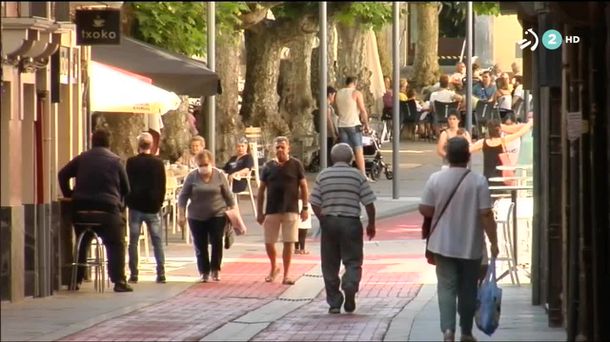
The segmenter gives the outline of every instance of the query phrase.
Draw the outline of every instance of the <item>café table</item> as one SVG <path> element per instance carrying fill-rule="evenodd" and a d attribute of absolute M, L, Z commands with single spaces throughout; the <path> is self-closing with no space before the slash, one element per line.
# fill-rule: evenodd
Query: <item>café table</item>
<path fill-rule="evenodd" d="M 495 186 L 489 186 L 489 190 L 492 192 L 510 192 L 511 200 L 514 204 L 513 209 L 513 246 L 514 262 L 515 268 L 518 264 L 518 243 L 517 212 L 517 192 L 525 190 L 532 190 L 534 186 L 522 185 L 511 186 L 501 185 Z M 505 275 L 501 275 L 498 279 L 500 279 Z"/>

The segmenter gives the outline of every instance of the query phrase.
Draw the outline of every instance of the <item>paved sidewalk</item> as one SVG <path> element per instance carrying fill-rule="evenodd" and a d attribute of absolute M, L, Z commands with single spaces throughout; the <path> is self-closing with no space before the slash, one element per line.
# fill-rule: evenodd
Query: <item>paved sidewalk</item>
<path fill-rule="evenodd" d="M 353 314 L 328 315 L 319 262 L 319 240 L 316 221 L 305 246 L 311 254 L 294 256 L 290 275 L 299 280 L 292 286 L 280 285 L 281 276 L 272 283 L 263 282 L 269 266 L 264 250 L 262 230 L 251 215 L 248 202 L 241 200 L 241 206 L 249 232 L 237 238 L 233 248 L 225 251 L 220 283 L 198 283 L 193 247 L 179 240 L 180 233 L 172 235 L 166 250 L 168 284 L 156 284 L 154 258 L 144 259 L 140 265 L 140 280 L 133 293 L 114 293 L 110 288 L 104 295 L 94 292 L 92 284 L 86 282 L 79 292 L 60 291 L 51 297 L 31 299 L 18 303 L 2 303 L 1 341 L 50 340 L 80 341 L 85 340 L 138 340 L 266 341 L 273 340 L 315 341 L 346 340 L 405 341 L 438 340 L 441 336 L 439 330 L 434 268 L 423 259 L 424 242 L 420 238 L 421 215 L 414 211 L 419 201 L 419 193 L 429 173 L 437 170 L 441 163 L 433 156 L 432 144 L 420 144 L 402 153 L 406 172 L 400 176 L 401 200 L 391 200 L 391 181 L 382 180 L 372 185 L 378 196 L 378 232 L 374 241 L 365 241 L 365 256 L 361 289 L 357 297 L 357 309 Z M 506 277 L 501 284 L 504 292 L 501 326 L 490 339 L 475 328 L 474 333 L 481 340 L 565 340 L 565 330 L 547 328 L 547 317 L 542 308 L 531 306 L 529 285 L 514 288 Z"/>

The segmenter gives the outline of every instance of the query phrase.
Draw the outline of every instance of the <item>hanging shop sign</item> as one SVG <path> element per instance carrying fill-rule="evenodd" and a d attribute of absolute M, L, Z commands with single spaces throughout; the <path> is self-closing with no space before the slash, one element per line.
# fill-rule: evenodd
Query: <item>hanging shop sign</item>
<path fill-rule="evenodd" d="M 75 17 L 75 21 L 77 29 L 77 45 L 119 45 L 121 34 L 121 13 L 120 9 L 106 8 L 108 9 L 84 9 L 76 10 Z"/>

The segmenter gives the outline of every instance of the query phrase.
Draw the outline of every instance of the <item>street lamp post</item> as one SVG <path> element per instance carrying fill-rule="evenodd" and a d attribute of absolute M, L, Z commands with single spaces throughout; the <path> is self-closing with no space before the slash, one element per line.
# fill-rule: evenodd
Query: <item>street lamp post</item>
<path fill-rule="evenodd" d="M 467 59 L 466 57 L 467 71 L 465 92 L 466 102 L 466 128 L 469 133 L 472 134 L 472 82 L 473 78 L 472 71 L 472 57 L 473 51 L 472 47 L 473 34 L 472 30 L 473 24 L 473 14 L 472 3 L 470 0 L 467 4 L 467 26 L 466 30 L 467 34 L 466 41 Z"/>
<path fill-rule="evenodd" d="M 208 44 L 207 55 L 208 67 L 211 71 L 215 71 L 215 51 L 216 47 L 215 36 L 215 3 L 211 1 L 207 3 L 207 36 Z M 207 99 L 209 117 L 208 124 L 208 133 L 207 150 L 208 148 L 214 155 L 216 151 L 215 127 L 216 129 L 216 115 L 215 96 L 209 96 Z"/>
<path fill-rule="evenodd" d="M 393 123 L 392 156 L 393 173 L 392 194 L 393 199 L 399 199 L 399 183 L 398 185 L 399 173 L 400 131 L 399 98 L 400 59 L 399 50 L 399 10 L 400 2 L 394 2 L 393 5 L 392 41 L 393 71 L 393 104 L 392 119 Z"/>
<path fill-rule="evenodd" d="M 327 153 L 328 146 L 327 135 L 327 109 L 328 105 L 327 100 L 327 58 L 327 3 L 325 2 L 320 2 L 319 11 L 320 30 L 319 31 L 319 92 L 318 96 L 319 100 L 319 129 L 320 163 L 320 168 L 323 169 L 328 166 Z"/>

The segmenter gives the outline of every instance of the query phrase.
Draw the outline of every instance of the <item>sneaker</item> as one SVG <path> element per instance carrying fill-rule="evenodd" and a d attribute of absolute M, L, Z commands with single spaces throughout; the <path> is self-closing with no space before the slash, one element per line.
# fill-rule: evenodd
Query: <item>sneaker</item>
<path fill-rule="evenodd" d="M 455 336 L 454 331 L 453 331 L 449 329 L 445 331 L 443 335 L 443 341 L 446 342 L 452 342 L 455 340 Z"/>
<path fill-rule="evenodd" d="M 207 273 L 205 273 L 201 275 L 200 280 L 202 282 L 207 283 L 209 279 L 209 274 Z"/>
<path fill-rule="evenodd" d="M 114 290 L 114 292 L 133 292 L 133 288 L 126 283 L 125 282 L 121 282 L 119 283 L 115 283 Z"/>
<path fill-rule="evenodd" d="M 158 275 L 156 279 L 156 283 L 166 283 L 166 279 L 165 275 Z"/>
<path fill-rule="evenodd" d="M 345 292 L 345 295 L 344 310 L 349 313 L 354 312 L 356 307 L 355 298 L 355 293 L 353 292 Z"/>
<path fill-rule="evenodd" d="M 219 272 L 220 271 L 212 271 L 212 279 L 215 281 L 220 281 Z"/>
<path fill-rule="evenodd" d="M 136 275 L 131 275 L 128 280 L 128 282 L 134 284 L 138 282 L 138 276 Z"/>
<path fill-rule="evenodd" d="M 339 307 L 331 307 L 330 309 L 329 307 L 328 313 L 331 314 L 340 314 L 341 310 Z"/>

